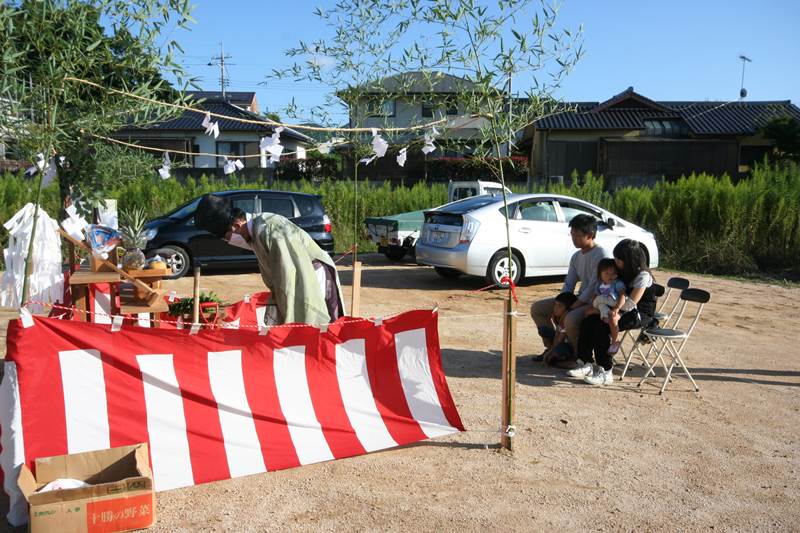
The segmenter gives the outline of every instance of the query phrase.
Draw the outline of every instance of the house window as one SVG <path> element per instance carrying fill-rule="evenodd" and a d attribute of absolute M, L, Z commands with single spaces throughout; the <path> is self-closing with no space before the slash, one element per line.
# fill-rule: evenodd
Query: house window
<path fill-rule="evenodd" d="M 258 142 L 234 141 L 216 142 L 217 151 L 216 153 L 222 156 L 226 156 L 230 159 L 241 158 L 246 155 L 248 157 L 241 159 L 246 168 L 255 168 L 259 167 L 259 159 L 260 151 Z M 224 167 L 224 158 L 217 158 L 217 167 Z"/>
<path fill-rule="evenodd" d="M 433 118 L 435 110 L 435 105 L 430 102 L 423 102 L 421 105 L 421 118 Z"/>
<path fill-rule="evenodd" d="M 684 122 L 676 120 L 643 120 L 644 130 L 643 135 L 649 137 L 684 137 L 688 136 L 688 128 Z"/>
<path fill-rule="evenodd" d="M 395 117 L 395 102 L 394 98 L 389 100 L 367 100 L 367 115 L 370 117 Z"/>
<path fill-rule="evenodd" d="M 446 102 L 446 115 L 450 116 L 454 116 L 459 114 L 458 110 L 458 106 L 456 102 Z"/>

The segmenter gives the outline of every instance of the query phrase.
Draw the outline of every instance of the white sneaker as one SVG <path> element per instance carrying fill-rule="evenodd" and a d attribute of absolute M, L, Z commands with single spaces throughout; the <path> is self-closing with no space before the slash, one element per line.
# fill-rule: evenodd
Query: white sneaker
<path fill-rule="evenodd" d="M 592 363 L 586 363 L 568 371 L 567 374 L 570 378 L 571 377 L 579 378 L 588 376 L 592 374 L 593 368 Z M 578 360 L 579 364 L 583 361 Z"/>
<path fill-rule="evenodd" d="M 584 376 L 584 381 L 589 384 L 599 386 L 604 385 L 608 385 L 613 383 L 613 379 L 612 368 L 606 371 L 602 367 L 598 367 L 593 374 Z"/>

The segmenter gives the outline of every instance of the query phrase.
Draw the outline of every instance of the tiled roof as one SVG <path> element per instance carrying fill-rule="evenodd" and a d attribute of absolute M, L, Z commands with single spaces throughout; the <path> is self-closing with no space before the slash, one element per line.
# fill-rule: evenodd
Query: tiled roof
<path fill-rule="evenodd" d="M 252 102 L 256 95 L 255 92 L 226 91 L 225 100 L 233 102 Z M 191 90 L 184 93 L 196 99 L 223 99 L 221 91 L 199 91 Z"/>
<path fill-rule="evenodd" d="M 386 77 L 369 85 L 365 93 L 372 92 L 378 94 L 400 92 L 404 94 L 417 93 L 453 93 L 469 91 L 475 84 L 467 79 L 436 71 L 432 72 L 410 71 Z M 371 86 L 375 88 L 370 90 Z"/>
<path fill-rule="evenodd" d="M 120 130 L 118 134 L 140 133 L 144 131 L 194 131 L 205 132 L 202 123 L 204 118 L 203 114 L 191 111 L 183 111 L 178 117 L 149 125 L 145 127 L 131 127 Z M 242 109 L 226 101 L 209 99 L 196 106 L 214 114 L 251 120 L 264 120 L 260 116 Z M 228 119 L 216 119 L 212 117 L 213 120 L 218 120 L 220 132 L 256 132 L 262 135 L 273 133 L 273 127 L 263 124 L 250 124 Z M 313 142 L 310 137 L 291 129 L 285 128 L 281 135 L 296 139 L 305 142 Z"/>
<path fill-rule="evenodd" d="M 653 102 L 656 106 L 648 107 L 641 104 L 649 100 L 629 90 L 604 103 L 582 102 L 564 105 L 573 109 L 544 117 L 534 122 L 537 129 L 568 130 L 644 129 L 643 120 L 683 120 L 694 135 L 752 135 L 774 118 L 784 116 L 791 116 L 800 121 L 800 109 L 789 100 L 781 101 L 724 102 L 706 101 L 667 101 Z M 628 99 L 633 106 L 626 107 Z"/>

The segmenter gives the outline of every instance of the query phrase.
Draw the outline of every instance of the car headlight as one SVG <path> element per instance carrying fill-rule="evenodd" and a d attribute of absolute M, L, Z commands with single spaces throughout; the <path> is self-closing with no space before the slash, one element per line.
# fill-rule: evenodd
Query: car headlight
<path fill-rule="evenodd" d="M 146 240 L 149 241 L 155 238 L 158 232 L 158 228 L 153 228 L 145 230 L 143 234 Z"/>

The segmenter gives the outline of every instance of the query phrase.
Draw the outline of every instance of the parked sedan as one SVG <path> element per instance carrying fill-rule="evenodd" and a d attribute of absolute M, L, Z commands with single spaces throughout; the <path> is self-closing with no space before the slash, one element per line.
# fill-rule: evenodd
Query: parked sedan
<path fill-rule="evenodd" d="M 173 273 L 172 278 L 179 278 L 187 273 L 195 260 L 204 266 L 231 268 L 255 268 L 258 260 L 251 251 L 235 247 L 205 231 L 197 229 L 194 225 L 194 214 L 201 196 L 147 223 L 145 228 L 149 239 L 146 251 L 148 257 L 158 253 L 174 256 L 170 263 Z M 232 205 L 248 213 L 268 212 L 283 215 L 308 233 L 323 250 L 332 253 L 334 248 L 331 224 L 318 195 L 270 190 L 231 190 L 213 193 L 231 198 Z"/>
<path fill-rule="evenodd" d="M 643 243 L 650 267 L 658 266 L 658 249 L 653 234 L 595 205 L 567 196 L 544 194 L 513 194 L 508 196 L 509 227 L 512 256 L 510 277 L 517 283 L 521 278 L 566 274 L 571 256 L 576 252 L 570 237 L 569 222 L 577 214 L 588 214 L 598 219 L 597 242 L 610 252 L 618 241 L 628 237 Z M 425 212 L 425 219 L 416 248 L 417 263 L 435 267 L 437 273 L 444 277 L 456 277 L 462 274 L 485 276 L 488 283 L 497 284 L 509 271 L 505 219 L 502 197 L 486 195 L 465 199 Z"/>

